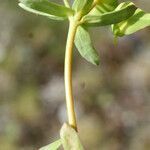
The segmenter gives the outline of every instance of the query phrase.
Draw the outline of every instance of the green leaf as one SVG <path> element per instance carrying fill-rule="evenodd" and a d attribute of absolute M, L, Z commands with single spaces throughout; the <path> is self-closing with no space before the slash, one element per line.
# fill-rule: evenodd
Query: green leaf
<path fill-rule="evenodd" d="M 72 7 L 76 12 L 81 11 L 82 11 L 82 14 L 86 14 L 92 5 L 93 1 L 94 0 L 75 0 Z"/>
<path fill-rule="evenodd" d="M 66 124 L 65 123 L 61 129 L 60 134 L 60 135 L 62 142 L 62 143 L 64 150 L 83 150 L 83 146 L 81 144 L 78 134 L 73 128 Z"/>
<path fill-rule="evenodd" d="M 84 7 L 87 2 L 87 0 L 75 0 L 72 6 L 73 9 L 77 12 L 83 9 Z"/>
<path fill-rule="evenodd" d="M 99 0 L 100 2 L 98 3 L 103 3 L 105 5 L 110 7 L 110 6 L 114 8 L 118 5 L 118 0 Z"/>
<path fill-rule="evenodd" d="M 20 0 L 19 6 L 28 11 L 36 14 L 39 15 L 45 16 L 51 19 L 58 20 L 63 20 L 67 18 L 69 16 L 74 14 L 74 11 L 71 9 L 61 5 L 56 4 L 52 2 L 50 2 L 47 0 Z"/>
<path fill-rule="evenodd" d="M 58 140 L 50 144 L 39 149 L 40 150 L 56 150 L 60 147 L 62 143 L 61 144 L 61 139 Z"/>
<path fill-rule="evenodd" d="M 75 39 L 75 44 L 78 50 L 82 57 L 83 57 L 88 61 L 95 65 L 98 65 L 99 63 L 99 57 L 95 49 L 92 44 L 89 33 L 88 32 L 86 28 L 82 26 L 79 26 L 77 30 L 76 36 Z"/>
<path fill-rule="evenodd" d="M 116 10 L 102 14 L 101 14 L 98 16 L 92 15 L 94 16 L 88 15 L 83 18 L 84 25 L 85 24 L 89 26 L 104 26 L 118 23 L 127 19 L 133 15 L 137 8 L 133 3 L 129 2 L 127 2 L 123 3 L 123 4 L 125 7 L 121 7 L 120 9 L 120 5 L 122 6 L 122 5 L 121 3 L 116 9 Z"/>
<path fill-rule="evenodd" d="M 113 25 L 112 28 L 114 35 L 118 36 L 122 36 L 131 34 L 148 26 L 150 26 L 150 13 L 147 13 L 142 10 L 138 8 L 135 12 L 133 16 L 132 16 L 127 20 L 123 21 L 120 23 Z"/>
<path fill-rule="evenodd" d="M 104 10 L 106 11 L 104 12 L 108 11 L 106 12 L 114 10 L 118 5 L 118 0 L 100 0 L 98 7 L 99 9 Z"/>
<path fill-rule="evenodd" d="M 89 14 L 90 15 L 95 15 L 99 16 L 100 15 L 114 10 L 118 5 L 118 0 L 99 0 L 99 2 L 96 6 Z"/>

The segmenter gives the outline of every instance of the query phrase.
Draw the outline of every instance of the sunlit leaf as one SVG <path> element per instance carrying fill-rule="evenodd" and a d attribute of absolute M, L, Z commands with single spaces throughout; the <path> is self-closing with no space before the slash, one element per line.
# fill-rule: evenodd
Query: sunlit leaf
<path fill-rule="evenodd" d="M 83 150 L 83 147 L 80 141 L 78 134 L 73 128 L 66 124 L 65 123 L 61 129 L 60 134 L 60 135 L 62 142 L 62 143 L 64 150 Z"/>
<path fill-rule="evenodd" d="M 72 7 L 74 10 L 78 12 L 78 11 L 82 11 L 82 14 L 86 14 L 87 11 L 88 13 L 88 11 L 92 5 L 93 1 L 94 0 L 75 0 Z"/>
<path fill-rule="evenodd" d="M 91 26 L 104 26 L 118 23 L 127 19 L 132 16 L 137 8 L 134 4 L 129 2 L 125 2 L 124 5 L 125 6 L 120 8 L 118 5 L 118 8 L 115 10 L 107 13 L 101 14 L 98 16 L 92 15 L 88 15 L 83 18 L 83 22 L 84 21 L 86 25 Z M 121 4 L 120 4 L 121 6 L 123 5 Z"/>
<path fill-rule="evenodd" d="M 74 0 L 74 2 L 72 8 L 77 11 L 78 11 L 82 10 L 87 2 L 87 0 Z"/>
<path fill-rule="evenodd" d="M 134 14 L 134 15 L 129 18 L 129 19 L 117 24 L 113 25 L 112 28 L 114 35 L 119 36 L 128 35 L 133 33 L 144 28 L 148 26 L 150 26 L 150 13 L 147 13 L 140 9 L 137 9 Z"/>
<path fill-rule="evenodd" d="M 95 65 L 98 65 L 99 63 L 99 57 L 95 49 L 92 44 L 89 33 L 88 32 L 86 28 L 82 26 L 79 26 L 77 30 L 76 36 L 75 39 L 75 44 L 78 50 L 82 57 L 83 57 L 88 61 Z"/>
<path fill-rule="evenodd" d="M 56 4 L 52 2 L 50 2 L 47 0 L 20 0 L 19 6 L 28 11 L 36 14 L 39 15 L 45 16 L 51 18 L 49 19 L 59 20 L 63 20 L 67 18 L 68 16 L 73 15 L 74 12 L 71 9 L 61 5 Z"/>
<path fill-rule="evenodd" d="M 96 6 L 89 14 L 90 15 L 97 15 L 98 16 L 104 13 L 106 13 L 114 10 L 118 5 L 118 0 L 99 0 L 99 2 Z"/>
<path fill-rule="evenodd" d="M 60 147 L 62 143 L 61 144 L 61 139 L 58 140 L 50 144 L 39 149 L 40 150 L 56 150 Z"/>

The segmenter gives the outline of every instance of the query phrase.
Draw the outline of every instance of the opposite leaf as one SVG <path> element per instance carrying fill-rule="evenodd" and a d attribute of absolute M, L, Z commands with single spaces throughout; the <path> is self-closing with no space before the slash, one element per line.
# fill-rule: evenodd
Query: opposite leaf
<path fill-rule="evenodd" d="M 98 15 L 99 16 L 92 15 L 88 15 L 83 18 L 84 25 L 85 24 L 89 26 L 104 26 L 118 23 L 127 19 L 132 16 L 137 8 L 133 3 L 125 2 L 125 7 L 121 8 L 118 6 L 119 8 L 113 11 Z M 121 3 L 120 5 L 122 5 Z"/>
<path fill-rule="evenodd" d="M 147 13 L 140 9 L 137 9 L 134 14 L 133 16 L 132 16 L 127 20 L 117 24 L 113 25 L 112 28 L 113 32 L 115 36 L 122 36 L 131 34 L 148 26 L 150 26 L 150 13 Z"/>
<path fill-rule="evenodd" d="M 28 11 L 36 14 L 39 15 L 45 16 L 51 18 L 49 19 L 59 20 L 63 20 L 67 18 L 69 16 L 74 14 L 73 10 L 64 6 L 60 5 L 50 2 L 47 0 L 20 0 L 19 6 Z"/>
<path fill-rule="evenodd" d="M 75 44 L 78 50 L 82 57 L 83 57 L 88 61 L 95 65 L 98 65 L 99 63 L 99 57 L 95 49 L 92 44 L 89 33 L 88 32 L 86 28 L 82 26 L 79 26 L 77 30 L 76 36 L 75 39 Z"/>
<path fill-rule="evenodd" d="M 61 144 L 61 139 L 58 140 L 50 144 L 39 149 L 40 150 L 56 150 L 60 147 L 62 143 Z"/>
<path fill-rule="evenodd" d="M 73 128 L 66 124 L 65 123 L 61 129 L 60 134 L 60 135 L 62 142 L 62 144 L 64 148 L 64 150 L 83 150 L 83 146 L 81 144 L 80 140 L 78 136 L 78 134 Z"/>

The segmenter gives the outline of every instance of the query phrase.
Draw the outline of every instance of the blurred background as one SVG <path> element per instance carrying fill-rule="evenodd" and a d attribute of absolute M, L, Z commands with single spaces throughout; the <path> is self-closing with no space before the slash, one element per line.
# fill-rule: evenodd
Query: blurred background
<path fill-rule="evenodd" d="M 68 24 L 67 22 L 56 22 L 27 12 L 18 7 L 18 0 L 0 0 L 0 150 L 35 150 L 55 140 L 59 137 L 59 130 L 64 122 L 67 120 L 66 115 L 66 111 L 64 91 L 63 72 L 63 65 Z M 108 27 L 92 29 L 91 34 L 94 44 L 100 56 L 101 60 L 100 66 L 96 67 L 83 60 L 76 49 L 74 50 L 73 71 L 73 86 L 78 123 L 79 133 L 86 150 L 150 150 L 150 56 L 150 28 L 146 28 L 130 36 L 120 38 L 117 47 L 113 43 L 113 36 Z M 133 0 L 137 5 L 145 10 L 150 12 L 150 1 L 146 0 Z"/>

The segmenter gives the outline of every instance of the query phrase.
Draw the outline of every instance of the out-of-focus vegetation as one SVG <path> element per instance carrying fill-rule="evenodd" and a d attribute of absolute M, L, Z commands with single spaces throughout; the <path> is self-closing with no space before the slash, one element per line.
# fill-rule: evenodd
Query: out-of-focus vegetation
<path fill-rule="evenodd" d="M 52 22 L 46 18 L 37 16 L 24 11 L 17 6 L 18 0 L 11 1 L 9 0 L 0 0 L 0 149 L 5 150 L 34 150 L 53 141 L 59 136 L 58 131 L 65 120 L 66 122 L 66 114 L 63 77 L 63 66 L 66 35 L 67 23 L 57 22 Z M 98 28 L 92 31 L 93 41 L 99 51 L 101 59 L 101 63 L 99 67 L 91 65 L 82 59 L 76 50 L 74 54 L 73 78 L 74 84 L 74 93 L 78 118 L 79 129 L 81 138 L 86 150 L 150 150 L 150 84 L 150 28 L 147 28 L 135 34 L 120 39 L 117 46 L 113 46 L 113 38 L 108 29 Z M 150 9 L 150 2 L 146 0 L 142 1 L 136 0 L 134 2 L 143 9 L 149 11 Z"/>

